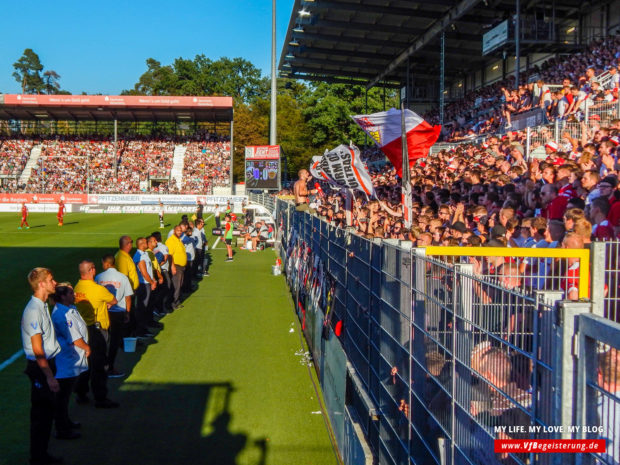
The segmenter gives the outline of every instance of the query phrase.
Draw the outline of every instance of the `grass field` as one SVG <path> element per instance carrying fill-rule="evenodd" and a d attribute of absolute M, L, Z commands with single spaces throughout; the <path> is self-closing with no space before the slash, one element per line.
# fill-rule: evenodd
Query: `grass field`
<path fill-rule="evenodd" d="M 63 456 L 66 464 L 95 465 L 194 465 L 337 464 L 322 416 L 316 413 L 320 407 L 307 369 L 294 352 L 301 350 L 298 325 L 283 277 L 270 274 L 275 257 L 272 251 L 253 253 L 237 250 L 234 263 L 224 263 L 225 249 L 222 243 L 212 253 L 211 277 L 202 280 L 197 291 L 186 300 L 185 307 L 163 318 L 164 327 L 150 343 L 132 354 L 119 353 L 118 367 L 129 375 L 124 379 L 109 381 L 110 397 L 122 404 L 118 410 L 97 410 L 91 405 L 71 405 L 72 418 L 83 423 L 83 437 L 76 441 L 51 440 L 50 452 Z M 77 264 L 87 257 L 98 265 L 102 254 L 116 250 L 118 237 L 125 233 L 135 238 L 157 230 L 157 215 L 105 215 L 67 214 L 64 228 L 56 227 L 55 214 L 32 214 L 29 219 L 32 229 L 17 231 L 18 214 L 0 214 L 0 364 L 21 348 L 19 325 L 22 310 L 31 293 L 25 279 L 29 270 L 36 266 L 51 267 L 56 280 L 78 281 Z M 29 383 L 22 372 L 25 364 L 22 357 L 0 372 L 0 465 L 27 464 Z M 211 217 L 205 229 L 209 233 L 214 224 Z"/>

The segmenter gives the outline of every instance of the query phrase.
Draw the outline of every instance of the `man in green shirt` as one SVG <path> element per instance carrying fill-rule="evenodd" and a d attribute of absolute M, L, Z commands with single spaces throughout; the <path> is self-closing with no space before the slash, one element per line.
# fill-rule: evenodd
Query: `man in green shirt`
<path fill-rule="evenodd" d="M 232 262 L 233 260 L 232 245 L 232 241 L 234 228 L 234 224 L 232 223 L 230 214 L 227 214 L 225 218 L 225 224 L 224 237 L 227 250 L 227 256 L 226 262 Z"/>

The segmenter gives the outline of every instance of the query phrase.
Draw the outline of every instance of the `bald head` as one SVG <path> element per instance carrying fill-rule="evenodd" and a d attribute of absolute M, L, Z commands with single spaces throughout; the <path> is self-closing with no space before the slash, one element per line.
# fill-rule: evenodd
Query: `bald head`
<path fill-rule="evenodd" d="M 120 237 L 119 242 L 119 249 L 125 252 L 129 252 L 131 250 L 133 242 L 130 236 L 125 235 Z"/>
<path fill-rule="evenodd" d="M 83 260 L 79 265 L 80 279 L 87 280 L 93 280 L 95 273 L 95 266 L 93 261 L 87 260 Z"/>

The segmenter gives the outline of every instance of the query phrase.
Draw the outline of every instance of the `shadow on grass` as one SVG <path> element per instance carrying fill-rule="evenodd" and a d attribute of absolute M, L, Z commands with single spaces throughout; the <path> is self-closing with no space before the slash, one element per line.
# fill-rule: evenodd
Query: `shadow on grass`
<path fill-rule="evenodd" d="M 250 442 L 248 434 L 230 431 L 231 415 L 229 407 L 234 388 L 230 382 L 199 384 L 173 384 L 127 383 L 121 386 L 117 396 L 122 408 L 113 410 L 97 410 L 90 406 L 76 406 L 72 414 L 83 422 L 81 440 L 67 442 L 53 441 L 50 448 L 53 452 L 63 456 L 65 464 L 130 465 L 236 465 L 241 451 L 252 456 L 251 464 L 262 465 L 266 464 L 267 442 L 263 439 Z"/>

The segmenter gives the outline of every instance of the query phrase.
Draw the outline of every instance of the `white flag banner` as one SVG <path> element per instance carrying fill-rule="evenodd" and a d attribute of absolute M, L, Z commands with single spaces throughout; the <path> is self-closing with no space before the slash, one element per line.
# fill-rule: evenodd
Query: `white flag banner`
<path fill-rule="evenodd" d="M 315 178 L 326 181 L 338 187 L 364 191 L 367 196 L 374 196 L 374 188 L 369 174 L 360 158 L 360 152 L 358 148 L 354 146 L 348 146 L 343 144 L 330 151 L 326 151 L 323 156 L 317 156 L 313 157 L 310 169 L 311 173 Z"/>

